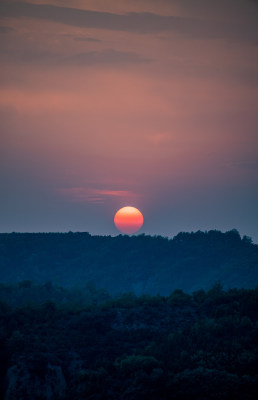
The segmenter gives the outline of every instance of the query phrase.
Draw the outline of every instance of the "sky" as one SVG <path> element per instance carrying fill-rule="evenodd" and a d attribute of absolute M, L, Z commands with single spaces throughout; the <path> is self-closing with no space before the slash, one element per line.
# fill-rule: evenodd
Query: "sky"
<path fill-rule="evenodd" d="M 0 0 L 0 117 L 1 121 L 0 144 L 0 232 L 47 232 L 86 231 L 92 234 L 114 235 L 118 233 L 113 222 L 114 213 L 122 206 L 133 206 L 140 209 L 144 217 L 144 224 L 139 233 L 172 237 L 179 232 L 216 229 L 224 231 L 234 229 L 258 242 L 258 134 L 257 130 L 258 14 L 258 0 L 32 0 L 24 1 Z"/>

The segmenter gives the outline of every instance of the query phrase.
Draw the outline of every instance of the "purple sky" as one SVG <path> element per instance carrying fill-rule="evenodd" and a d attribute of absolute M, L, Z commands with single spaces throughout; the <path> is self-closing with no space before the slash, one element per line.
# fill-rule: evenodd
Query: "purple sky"
<path fill-rule="evenodd" d="M 1 129 L 0 136 L 0 232 L 25 231 L 88 231 L 93 234 L 118 234 L 112 220 L 118 208 L 128 205 L 139 207 L 145 220 L 141 233 L 171 236 L 183 231 L 219 229 L 223 231 L 235 228 L 258 243 L 258 135 L 257 130 L 258 0 L 84 0 L 8 1 L 0 0 L 0 63 L 1 67 L 0 96 Z"/>

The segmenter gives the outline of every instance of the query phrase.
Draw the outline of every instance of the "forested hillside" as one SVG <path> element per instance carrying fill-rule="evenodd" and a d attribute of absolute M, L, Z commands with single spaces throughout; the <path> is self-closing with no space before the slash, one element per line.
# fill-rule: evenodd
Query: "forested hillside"
<path fill-rule="evenodd" d="M 233 400 L 253 400 L 257 398 L 258 384 L 258 290 L 236 289 L 225 291 L 217 284 L 207 292 L 200 290 L 190 295 L 176 289 L 169 297 L 144 295 L 138 297 L 129 293 L 114 298 L 108 297 L 104 300 L 102 291 L 88 290 L 88 297 L 79 302 L 77 294 L 69 290 L 48 286 L 37 286 L 23 282 L 15 288 L 4 286 L 7 303 L 0 301 L 0 398 L 7 400 L 160 400 Z M 39 304 L 36 292 L 47 298 L 47 290 L 49 300 Z M 29 305 L 25 306 L 17 301 L 22 292 Z"/>
<path fill-rule="evenodd" d="M 13 283 L 28 280 L 38 283 L 50 282 L 65 287 L 84 287 L 89 284 L 93 284 L 98 288 L 104 288 L 113 294 L 127 291 L 132 291 L 138 294 L 144 293 L 168 295 L 175 289 L 182 289 L 188 293 L 201 288 L 207 290 L 216 282 L 220 281 L 224 288 L 254 288 L 258 283 L 258 246 L 252 243 L 251 239 L 245 236 L 241 238 L 238 232 L 234 230 L 224 233 L 215 230 L 210 232 L 180 233 L 172 239 L 142 235 L 138 236 L 92 236 L 88 233 L 22 233 L 0 234 L 0 283 Z"/>

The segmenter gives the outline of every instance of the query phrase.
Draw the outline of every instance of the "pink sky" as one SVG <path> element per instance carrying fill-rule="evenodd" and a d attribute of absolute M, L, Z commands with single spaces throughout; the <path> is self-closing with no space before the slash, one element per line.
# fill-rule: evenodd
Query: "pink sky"
<path fill-rule="evenodd" d="M 100 234 L 116 234 L 113 217 L 118 208 L 127 205 L 139 207 L 144 216 L 145 222 L 141 232 L 171 236 L 182 230 L 238 229 L 240 233 L 250 235 L 258 242 L 257 184 L 258 180 L 257 89 L 257 25 L 258 3 L 251 0 L 196 0 L 193 7 L 192 0 L 138 0 L 101 1 L 97 0 L 6 1 L 0 1 L 1 76 L 0 91 L 1 134 L 0 175 L 3 194 L 1 200 L 0 231 L 60 231 L 77 230 Z"/>

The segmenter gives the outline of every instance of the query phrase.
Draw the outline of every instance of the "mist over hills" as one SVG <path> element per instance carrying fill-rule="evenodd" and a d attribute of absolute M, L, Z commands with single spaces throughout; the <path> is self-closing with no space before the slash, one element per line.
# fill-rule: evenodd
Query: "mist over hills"
<path fill-rule="evenodd" d="M 0 282 L 6 284 L 14 284 L 22 281 L 29 280 L 41 284 L 49 281 L 54 284 L 69 288 L 74 287 L 82 288 L 90 283 L 107 290 L 112 294 L 133 291 L 138 295 L 142 293 L 168 295 L 175 289 L 181 289 L 186 292 L 192 292 L 199 289 L 209 290 L 214 283 L 219 281 L 225 289 L 232 288 L 253 288 L 258 285 L 258 246 L 252 243 L 251 239 L 244 235 L 243 239 L 235 229 L 224 233 L 215 230 L 207 232 L 199 232 L 191 233 L 181 232 L 172 239 L 165 238 L 160 236 L 149 236 L 141 235 L 132 237 L 120 235 L 115 237 L 107 236 L 92 236 L 88 233 L 20 233 L 0 234 Z"/>

